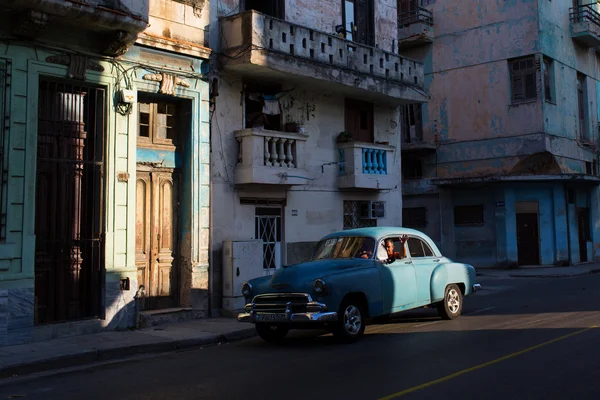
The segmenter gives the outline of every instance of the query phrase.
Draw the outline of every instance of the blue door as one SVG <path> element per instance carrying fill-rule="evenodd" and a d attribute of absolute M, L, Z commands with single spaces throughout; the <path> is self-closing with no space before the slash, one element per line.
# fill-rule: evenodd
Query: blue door
<path fill-rule="evenodd" d="M 383 305 L 384 313 L 391 313 L 401 311 L 406 309 L 417 301 L 416 286 L 416 279 L 415 270 L 411 260 L 408 256 L 407 258 L 399 259 L 390 264 L 379 263 L 380 276 L 382 281 Z M 383 261 L 387 259 L 386 252 L 383 243 L 379 243 L 377 253 L 377 259 Z M 394 241 L 395 251 L 400 250 L 399 238 L 392 238 Z"/>
<path fill-rule="evenodd" d="M 415 237 L 409 237 L 407 243 L 411 260 L 413 264 L 415 272 L 417 284 L 417 301 L 420 303 L 431 303 L 431 276 L 434 269 L 439 264 L 440 258 L 436 257 L 428 244 L 419 238 Z"/>

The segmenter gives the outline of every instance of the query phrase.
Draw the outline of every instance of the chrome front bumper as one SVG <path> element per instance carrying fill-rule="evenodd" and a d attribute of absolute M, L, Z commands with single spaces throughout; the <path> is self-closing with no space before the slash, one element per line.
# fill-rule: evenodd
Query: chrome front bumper
<path fill-rule="evenodd" d="M 254 302 L 246 305 L 245 312 L 238 314 L 238 321 L 242 322 L 259 323 L 314 323 L 335 322 L 338 318 L 337 312 L 330 312 L 325 304 L 314 301 L 309 301 L 301 306 L 307 310 L 300 312 L 294 312 L 292 308 L 298 307 L 298 303 L 286 302 L 284 312 L 276 312 L 257 309 L 257 304 Z"/>
<path fill-rule="evenodd" d="M 479 284 L 474 284 L 472 287 L 472 289 L 473 293 L 478 292 L 476 291 L 481 290 L 481 285 Z"/>

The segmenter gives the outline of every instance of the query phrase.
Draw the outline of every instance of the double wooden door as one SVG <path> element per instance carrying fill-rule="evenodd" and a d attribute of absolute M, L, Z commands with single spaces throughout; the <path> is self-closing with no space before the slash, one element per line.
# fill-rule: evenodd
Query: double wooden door
<path fill-rule="evenodd" d="M 138 282 L 142 299 L 141 306 L 145 309 L 157 309 L 173 307 L 178 304 L 178 281 L 179 273 L 178 269 L 179 237 L 179 175 L 176 169 L 146 168 L 140 166 L 137 171 L 136 192 L 136 263 L 138 274 Z"/>

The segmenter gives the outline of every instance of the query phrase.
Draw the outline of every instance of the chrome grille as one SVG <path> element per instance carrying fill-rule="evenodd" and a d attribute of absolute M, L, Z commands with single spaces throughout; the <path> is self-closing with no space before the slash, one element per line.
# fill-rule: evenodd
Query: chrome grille
<path fill-rule="evenodd" d="M 252 311 L 263 313 L 285 313 L 288 306 L 291 312 L 307 312 L 307 302 L 313 301 L 308 294 L 300 293 L 276 293 L 274 294 L 268 294 L 258 295 L 253 299 L 252 306 Z"/>

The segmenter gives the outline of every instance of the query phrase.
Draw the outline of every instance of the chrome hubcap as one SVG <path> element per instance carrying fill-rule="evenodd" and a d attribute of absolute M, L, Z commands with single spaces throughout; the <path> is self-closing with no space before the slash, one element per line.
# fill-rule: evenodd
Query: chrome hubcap
<path fill-rule="evenodd" d="M 460 296 L 456 289 L 452 289 L 448 292 L 446 300 L 448 307 L 448 308 L 452 314 L 454 314 L 458 312 L 460 305 Z"/>
<path fill-rule="evenodd" d="M 362 321 L 360 310 L 354 305 L 350 305 L 345 309 L 344 316 L 344 325 L 346 330 L 349 334 L 354 335 L 358 333 L 361 329 Z"/>

